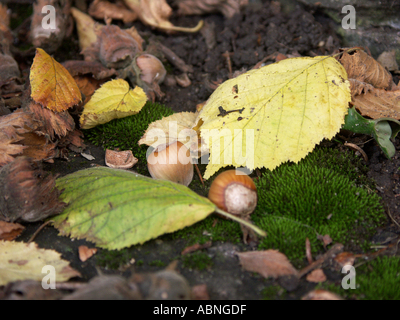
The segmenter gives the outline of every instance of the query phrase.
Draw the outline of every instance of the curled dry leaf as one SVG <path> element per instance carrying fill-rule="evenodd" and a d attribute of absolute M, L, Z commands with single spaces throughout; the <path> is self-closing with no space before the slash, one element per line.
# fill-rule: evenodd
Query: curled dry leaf
<path fill-rule="evenodd" d="M 134 57 L 139 53 L 141 47 L 131 35 L 127 32 L 114 25 L 107 25 L 97 29 L 96 31 L 97 40 L 82 51 L 82 53 L 87 61 L 99 61 L 104 67 L 118 69 L 127 67 L 132 62 Z"/>
<path fill-rule="evenodd" d="M 38 0 L 33 5 L 33 13 L 31 21 L 30 31 L 29 35 L 33 46 L 42 48 L 48 52 L 53 53 L 59 48 L 64 38 L 70 31 L 72 26 L 69 17 L 71 1 L 69 0 Z M 53 14 L 55 18 L 55 25 L 45 29 L 42 25 L 51 23 L 50 19 L 45 19 L 42 11 L 45 6 L 52 6 L 52 10 L 47 10 L 44 12 L 50 13 L 54 10 Z"/>
<path fill-rule="evenodd" d="M 95 32 L 97 28 L 100 28 L 100 25 L 95 22 L 90 16 L 73 7 L 71 9 L 71 13 L 74 18 L 76 22 L 80 48 L 82 50 L 88 48 L 91 44 L 96 42 L 97 38 L 96 32 Z"/>
<path fill-rule="evenodd" d="M 33 160 L 25 157 L 18 157 L 12 162 L 1 168 L 0 173 L 0 220 L 13 222 L 19 220 L 30 222 L 38 221 L 61 212 L 66 204 L 58 200 L 58 198 L 61 192 L 55 187 L 55 177 L 50 174 L 46 174 Z"/>
<path fill-rule="evenodd" d="M 355 96 L 359 95 L 364 94 L 374 89 L 374 87 L 370 84 L 354 79 L 349 79 L 350 83 L 350 88 L 353 102 L 355 97 Z"/>
<path fill-rule="evenodd" d="M 131 168 L 138 162 L 137 158 L 133 156 L 133 154 L 131 150 L 121 151 L 116 151 L 108 149 L 106 151 L 105 157 L 105 161 L 106 165 L 112 168 L 123 169 L 127 169 Z"/>
<path fill-rule="evenodd" d="M 272 250 L 244 252 L 237 253 L 241 264 L 244 269 L 251 272 L 256 272 L 267 278 L 271 277 L 276 278 L 283 276 L 298 276 L 298 271 L 294 268 L 285 255 L 276 250 Z"/>
<path fill-rule="evenodd" d="M 89 7 L 88 13 L 92 16 L 98 19 L 104 19 L 109 18 L 118 20 L 122 20 L 125 24 L 132 22 L 137 19 L 137 14 L 131 11 L 121 2 L 113 3 L 106 1 L 94 0 Z"/>
<path fill-rule="evenodd" d="M 83 262 L 84 262 L 94 255 L 97 251 L 97 249 L 95 248 L 88 248 L 87 246 L 81 245 L 78 249 L 79 255 L 79 259 Z"/>
<path fill-rule="evenodd" d="M 165 0 L 124 0 L 125 4 L 132 10 L 137 13 L 139 18 L 143 23 L 155 28 L 167 31 L 196 32 L 200 30 L 203 24 L 203 21 L 200 21 L 196 27 L 190 28 L 181 27 L 175 26 L 168 20 L 172 13 L 172 10 Z"/>
<path fill-rule="evenodd" d="M 374 88 L 367 93 L 355 96 L 352 103 L 356 108 L 363 116 L 367 116 L 373 119 L 384 118 L 392 118 L 400 121 L 400 91 L 387 91 L 383 89 L 378 89 Z"/>
<path fill-rule="evenodd" d="M 339 253 L 334 259 L 335 262 L 339 265 L 340 269 L 344 266 L 347 265 L 354 265 L 354 264 L 356 257 L 353 253 L 347 252 L 341 252 L 343 253 Z"/>
<path fill-rule="evenodd" d="M 350 53 L 344 52 L 339 60 L 346 70 L 348 75 L 348 79 L 355 79 L 359 81 L 368 83 L 372 85 L 376 88 L 389 89 L 391 88 L 393 82 L 391 74 L 378 62 L 364 51 L 362 50 L 357 50 Z"/>
<path fill-rule="evenodd" d="M 187 73 L 183 73 L 183 74 L 175 76 L 176 81 L 178 85 L 185 88 L 191 85 L 191 81 L 188 76 Z"/>
<path fill-rule="evenodd" d="M 12 56 L 9 50 L 9 42 L 5 39 L 1 39 L 1 33 L 0 36 L 0 66 L 1 64 L 0 73 L 0 94 L 2 95 L 13 92 L 18 91 L 24 90 L 18 86 L 15 80 L 20 77 L 20 73 L 19 68 L 17 63 Z"/>
<path fill-rule="evenodd" d="M 13 240 L 21 234 L 21 233 L 25 228 L 25 227 L 17 223 L 11 223 L 3 221 L 0 221 L 0 240 L 6 240 L 10 241 Z"/>
<path fill-rule="evenodd" d="M 43 106 L 51 110 L 58 112 L 66 110 L 74 105 L 78 104 L 82 99 L 81 94 L 77 85 L 73 78 L 66 69 L 43 50 L 37 47 L 35 57 L 30 72 L 31 94 L 32 99 Z"/>
<path fill-rule="evenodd" d="M 240 10 L 248 4 L 249 0 L 205 0 L 201 1 L 195 0 L 176 0 L 175 2 L 178 6 L 178 14 L 189 15 L 200 15 L 213 12 L 220 12 L 227 18 L 232 18 L 236 14 L 240 13 Z"/>
<path fill-rule="evenodd" d="M 320 283 L 321 282 L 325 282 L 327 279 L 322 269 L 316 269 L 307 275 L 306 280 L 310 282 Z"/>

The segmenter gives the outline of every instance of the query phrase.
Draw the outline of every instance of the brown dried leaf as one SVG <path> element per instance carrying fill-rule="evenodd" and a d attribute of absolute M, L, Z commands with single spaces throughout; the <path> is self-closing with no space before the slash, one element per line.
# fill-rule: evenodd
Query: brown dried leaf
<path fill-rule="evenodd" d="M 10 241 L 13 240 L 21 234 L 21 233 L 25 228 L 25 227 L 17 223 L 11 223 L 3 221 L 0 221 L 0 240 L 6 240 Z"/>
<path fill-rule="evenodd" d="M 165 0 L 124 0 L 125 4 L 132 10 L 137 13 L 138 17 L 143 23 L 152 27 L 167 31 L 195 32 L 199 31 L 203 25 L 203 21 L 200 21 L 196 27 L 192 28 L 179 27 L 175 26 L 168 20 L 172 13 L 172 9 Z"/>
<path fill-rule="evenodd" d="M 34 132 L 30 132 L 22 135 L 23 139 L 22 142 L 25 147 L 22 153 L 23 156 L 29 157 L 36 161 L 47 161 L 52 163 L 53 161 L 52 159 L 57 156 L 56 148 L 55 150 L 57 144 L 49 142 L 48 138 L 44 136 L 38 134 Z"/>
<path fill-rule="evenodd" d="M 122 20 L 125 24 L 132 22 L 137 19 L 137 13 L 130 11 L 122 2 L 112 3 L 106 1 L 94 0 L 89 7 L 88 13 L 95 18 L 100 19 L 104 19 L 109 18 L 118 20 Z"/>
<path fill-rule="evenodd" d="M 285 255 L 276 250 L 271 249 L 264 251 L 256 251 L 237 253 L 239 257 L 240 262 L 243 268 L 248 271 L 260 273 L 265 278 L 271 277 L 276 278 L 281 276 L 285 276 L 292 275 L 297 276 L 298 272 L 291 264 Z"/>
<path fill-rule="evenodd" d="M 82 51 L 86 61 L 99 61 L 104 67 L 119 69 L 127 67 L 132 61 L 136 54 L 140 53 L 140 46 L 132 36 L 127 32 L 114 25 L 106 25 L 96 30 L 97 40 Z"/>
<path fill-rule="evenodd" d="M 361 114 L 361 115 L 376 119 L 384 117 L 387 117 L 395 119 L 400 120 L 400 91 L 387 91 L 383 89 L 374 89 L 364 94 L 355 96 L 352 103 Z"/>
<path fill-rule="evenodd" d="M 51 140 L 54 140 L 56 134 L 61 137 L 67 136 L 68 132 L 73 131 L 75 127 L 75 123 L 68 111 L 64 111 L 56 113 L 49 109 L 45 108 L 38 104 L 32 101 L 27 107 L 27 110 L 32 113 L 33 119 L 41 123 L 41 127 L 38 129 L 36 131 L 49 136 Z"/>
<path fill-rule="evenodd" d="M 0 173 L 0 220 L 13 222 L 19 220 L 30 222 L 38 221 L 61 212 L 66 204 L 58 200 L 60 192 L 55 186 L 55 177 L 50 174 L 48 175 L 31 159 L 24 157 L 18 157 L 12 162 L 1 168 Z"/>
<path fill-rule="evenodd" d="M 183 255 L 191 253 L 202 249 L 211 247 L 212 243 L 211 241 L 207 241 L 206 243 L 202 244 L 197 243 L 188 247 L 184 248 L 184 249 L 181 253 L 181 255 Z"/>
<path fill-rule="evenodd" d="M 0 66 L 1 64 L 0 73 L 0 82 L 2 87 L 5 82 L 13 80 L 19 77 L 20 73 L 19 68 L 17 63 L 12 56 L 9 50 L 9 43 L 4 39 L 0 41 Z M 5 92 L 3 88 L 0 92 L 1 94 L 8 93 L 9 90 Z M 1 33 L 0 38 L 1 40 Z"/>
<path fill-rule="evenodd" d="M 248 0 L 205 0 L 201 1 L 195 0 L 176 0 L 175 2 L 178 6 L 178 14 L 187 15 L 201 15 L 207 13 L 216 12 L 220 12 L 227 18 L 232 18 L 236 14 L 240 13 L 240 10 L 248 4 Z"/>
<path fill-rule="evenodd" d="M 97 249 L 95 248 L 89 248 L 86 246 L 82 245 L 78 247 L 79 253 L 79 259 L 83 262 L 84 262 L 94 255 L 96 252 L 97 254 Z"/>
<path fill-rule="evenodd" d="M 352 267 L 355 261 L 356 257 L 353 253 L 347 252 L 341 252 L 343 253 L 339 253 L 334 259 L 334 260 L 340 267 L 341 268 L 346 265 L 351 265 Z"/>
<path fill-rule="evenodd" d="M 364 94 L 375 88 L 370 84 L 353 79 L 349 79 L 350 83 L 350 88 L 353 101 L 354 100 L 355 96 L 359 95 Z"/>
<path fill-rule="evenodd" d="M 103 66 L 100 62 L 96 61 L 72 60 L 67 61 L 62 63 L 62 64 L 68 71 L 73 77 L 81 75 L 92 75 L 96 80 L 101 80 L 112 77 L 118 73 L 112 68 L 110 69 Z"/>
<path fill-rule="evenodd" d="M 327 279 L 322 269 L 316 269 L 307 275 L 306 280 L 310 282 L 313 282 L 318 283 L 326 281 Z"/>
<path fill-rule="evenodd" d="M 23 112 L 22 110 L 18 110 L 13 113 L 5 116 L 0 117 L 0 167 L 4 165 L 13 161 L 15 155 L 21 154 L 26 147 L 21 144 L 16 144 L 14 143 L 19 142 L 24 139 L 23 134 L 33 131 L 38 128 L 39 125 L 40 124 L 33 119 L 31 114 Z"/>
<path fill-rule="evenodd" d="M 390 89 L 393 82 L 391 74 L 378 62 L 364 51 L 362 50 L 357 50 L 351 53 L 344 52 L 342 56 L 339 60 L 346 70 L 348 75 L 348 79 L 354 79 L 359 81 L 368 83 L 372 85 L 377 88 Z"/>

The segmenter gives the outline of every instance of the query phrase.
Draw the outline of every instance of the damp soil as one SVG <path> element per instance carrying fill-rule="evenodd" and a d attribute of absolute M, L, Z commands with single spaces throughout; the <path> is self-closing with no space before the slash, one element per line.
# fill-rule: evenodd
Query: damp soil
<path fill-rule="evenodd" d="M 207 100 L 217 84 L 229 79 L 235 71 L 244 71 L 250 69 L 264 58 L 277 52 L 291 56 L 311 56 L 329 54 L 341 45 L 341 40 L 333 31 L 332 22 L 326 17 L 299 6 L 292 13 L 286 13 L 274 4 L 266 2 L 262 4 L 252 4 L 240 14 L 229 20 L 218 14 L 212 15 L 185 17 L 172 16 L 172 23 L 182 26 L 193 26 L 202 18 L 208 27 L 208 33 L 166 35 L 148 28 L 139 23 L 134 24 L 145 38 L 157 40 L 172 50 L 188 64 L 193 66 L 194 72 L 189 74 L 191 85 L 185 88 L 178 86 L 160 86 L 165 95 L 162 101 L 176 112 L 185 111 L 195 111 L 196 105 Z M 71 266 L 81 273 L 83 277 L 72 281 L 87 281 L 100 272 L 107 274 L 121 274 L 127 276 L 133 272 L 151 272 L 160 270 L 174 260 L 179 259 L 178 270 L 188 280 L 190 285 L 206 284 L 211 299 L 298 299 L 316 286 L 303 278 L 295 290 L 285 290 L 274 281 L 265 279 L 254 273 L 244 271 L 239 264 L 235 251 L 251 250 L 251 247 L 242 243 L 213 242 L 210 248 L 201 250 L 210 258 L 204 268 L 185 266 L 180 252 L 188 245 L 185 239 L 174 239 L 167 235 L 130 248 L 124 251 L 111 253 L 100 249 L 97 255 L 82 263 L 78 257 L 78 246 L 83 245 L 94 247 L 92 243 L 82 240 L 76 240 L 58 235 L 58 231 L 48 225 L 36 236 L 35 241 L 40 247 L 53 249 L 61 253 L 63 258 L 71 262 Z M 397 153 L 391 160 L 387 159 L 373 140 L 368 142 L 362 146 L 368 157 L 368 176 L 375 180 L 377 192 L 381 197 L 388 215 L 386 226 L 377 230 L 372 242 L 389 244 L 400 235 L 400 228 L 393 221 L 400 223 L 400 210 L 399 206 L 400 194 L 400 142 L 398 137 L 395 142 Z M 68 161 L 57 159 L 51 164 L 44 164 L 44 168 L 48 171 L 62 176 L 79 170 L 97 165 L 105 165 L 104 150 L 85 141 L 88 146 L 86 152 L 94 156 L 95 160 L 89 161 L 77 154 L 70 153 Z M 59 61 L 80 57 L 77 41 L 70 40 L 77 45 L 75 50 L 69 45 L 69 51 L 60 48 L 53 56 Z M 29 224 L 18 241 L 27 241 L 42 223 Z M 122 255 L 127 262 L 116 269 L 113 260 L 120 261 Z M 337 282 L 337 274 L 326 270 L 329 279 Z M 169 73 L 178 75 L 182 72 L 169 65 Z M 108 253 L 108 263 L 102 260 Z M 274 59 L 266 60 L 266 64 L 273 63 Z"/>

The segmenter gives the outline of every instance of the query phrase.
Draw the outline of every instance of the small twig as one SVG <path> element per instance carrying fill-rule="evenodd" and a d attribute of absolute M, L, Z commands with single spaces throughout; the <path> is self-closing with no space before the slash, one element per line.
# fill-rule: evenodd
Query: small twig
<path fill-rule="evenodd" d="M 317 260 L 312 263 L 301 270 L 299 272 L 299 278 L 300 278 L 315 269 L 320 267 L 327 261 L 335 257 L 338 253 L 342 252 L 344 247 L 343 244 L 338 243 L 334 245 L 333 245 L 331 249 L 330 249 Z"/>
<path fill-rule="evenodd" d="M 313 262 L 311 250 L 311 246 L 310 241 L 307 236 L 305 241 L 306 253 L 307 260 L 309 264 L 312 264 Z"/>
<path fill-rule="evenodd" d="M 39 232 L 46 226 L 50 223 L 53 223 L 56 222 L 52 220 L 48 220 L 39 227 L 28 241 L 28 243 L 32 242 Z"/>
<path fill-rule="evenodd" d="M 393 222 L 400 228 L 400 224 L 396 221 L 394 219 L 391 215 L 389 207 L 386 206 L 387 212 L 387 213 L 389 217 L 392 221 Z"/>
<path fill-rule="evenodd" d="M 204 186 L 204 181 L 201 175 L 201 173 L 196 163 L 194 165 L 200 180 L 204 188 L 205 184 Z"/>
<path fill-rule="evenodd" d="M 360 152 L 366 162 L 368 162 L 368 158 L 365 152 L 358 146 L 356 144 L 350 143 L 345 142 L 344 145 L 345 146 L 346 146 L 352 149 Z"/>
<path fill-rule="evenodd" d="M 193 68 L 191 65 L 187 65 L 180 57 L 175 54 L 172 50 L 158 42 L 157 41 L 156 45 L 162 52 L 170 63 L 172 64 L 183 72 L 185 73 L 190 72 L 188 73 L 193 73 Z"/>
<path fill-rule="evenodd" d="M 227 50 L 226 52 L 221 55 L 226 58 L 229 74 L 229 78 L 232 78 L 232 73 L 233 75 L 231 61 L 230 56 L 234 54 L 233 53 L 229 53 Z"/>

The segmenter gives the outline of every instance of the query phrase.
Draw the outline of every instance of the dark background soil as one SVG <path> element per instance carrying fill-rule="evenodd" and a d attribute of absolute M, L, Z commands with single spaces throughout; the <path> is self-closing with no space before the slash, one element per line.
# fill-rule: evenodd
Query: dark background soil
<path fill-rule="evenodd" d="M 250 5 L 240 14 L 229 20 L 218 14 L 189 17 L 179 17 L 175 15 L 171 20 L 174 24 L 182 26 L 194 26 L 201 18 L 209 25 L 214 26 L 215 41 L 207 44 L 205 38 L 201 33 L 168 35 L 152 30 L 138 22 L 133 23 L 146 39 L 156 39 L 172 50 L 194 68 L 194 72 L 189 74 L 192 84 L 185 88 L 177 86 L 160 86 L 166 97 L 161 101 L 175 111 L 195 111 L 196 105 L 206 100 L 213 91 L 212 84 L 224 82 L 230 75 L 227 58 L 223 54 L 228 51 L 231 62 L 232 72 L 250 69 L 265 57 L 277 52 L 287 55 L 311 56 L 329 54 L 340 47 L 341 39 L 333 33 L 332 22 L 326 17 L 299 6 L 293 12 L 286 14 L 279 10 L 278 5 L 263 0 L 264 5 L 254 4 Z M 275 283 L 249 272 L 243 271 L 236 256 L 232 253 L 235 249 L 241 251 L 250 249 L 245 244 L 234 245 L 227 243 L 214 243 L 205 252 L 213 259 L 213 266 L 204 270 L 188 269 L 178 265 L 178 269 L 191 285 L 206 284 L 211 299 L 258 299 L 263 298 L 262 290 Z M 396 222 L 400 222 L 400 210 L 398 206 L 400 194 L 399 175 L 400 161 L 398 152 L 391 160 L 387 160 L 374 141 L 370 141 L 362 147 L 368 156 L 369 176 L 376 181 L 378 191 L 386 208 Z M 100 269 L 103 273 L 116 273 L 128 275 L 134 272 L 150 272 L 159 270 L 180 255 L 181 251 L 187 246 L 184 240 L 171 240 L 167 235 L 129 249 L 129 254 L 137 261 L 143 261 L 142 266 L 134 265 L 124 271 Z M 51 227 L 47 227 L 34 239 L 40 247 L 54 249 L 62 254 L 63 258 L 71 262 L 71 266 L 81 272 L 82 278 L 75 281 L 86 281 L 99 273 L 95 266 L 99 263 L 96 256 L 83 263 L 78 258 L 78 248 L 82 243 L 94 248 L 94 245 L 83 240 L 75 240 L 57 235 L 58 231 Z M 95 157 L 94 161 L 89 161 L 77 154 L 71 153 L 68 161 L 56 159 L 54 164 L 44 164 L 45 170 L 62 175 L 95 165 L 105 165 L 104 157 L 105 153 L 101 147 L 95 147 L 88 142 L 88 151 Z M 76 32 L 69 41 L 69 51 L 61 48 L 53 56 L 60 62 L 70 59 L 81 59 Z M 295 291 L 283 295 L 284 289 L 277 290 L 273 298 L 298 299 L 315 286 L 303 279 Z M 388 224 L 374 236 L 374 241 L 380 242 L 400 235 L 400 230 L 388 217 Z M 18 241 L 28 240 L 41 223 L 29 224 Z M 177 75 L 181 72 L 170 65 L 169 73 Z M 336 280 L 337 275 L 327 272 L 331 280 Z M 395 142 L 396 150 L 400 150 L 399 137 Z M 160 265 L 154 265 L 153 261 L 161 261 Z M 266 63 L 273 63 L 272 59 Z"/>

